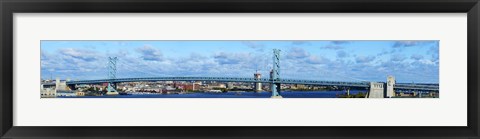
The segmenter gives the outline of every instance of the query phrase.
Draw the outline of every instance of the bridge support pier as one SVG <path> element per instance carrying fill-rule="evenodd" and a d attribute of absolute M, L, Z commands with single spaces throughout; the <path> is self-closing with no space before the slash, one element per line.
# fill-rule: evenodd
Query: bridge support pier
<path fill-rule="evenodd" d="M 347 97 L 351 96 L 350 95 L 350 89 L 348 87 L 347 92 Z"/>
<path fill-rule="evenodd" d="M 259 82 L 255 82 L 254 91 L 258 93 L 261 92 L 262 92 L 262 84 Z M 260 80 L 261 76 L 261 74 L 257 72 L 254 74 L 254 78 L 257 80 Z"/>
<path fill-rule="evenodd" d="M 385 83 L 374 82 L 370 82 L 369 92 L 367 96 L 367 98 L 388 98 L 395 97 L 396 95 L 395 90 L 394 92 L 395 78 L 396 77 L 390 76 L 387 77 L 387 82 Z"/>
<path fill-rule="evenodd" d="M 272 83 L 271 86 L 272 95 L 271 98 L 282 98 L 282 97 L 279 92 L 280 92 L 280 84 L 278 83 Z"/>
<path fill-rule="evenodd" d="M 368 98 L 384 98 L 384 83 L 372 82 L 370 82 L 370 87 L 368 95 Z"/>
<path fill-rule="evenodd" d="M 56 91 L 61 90 L 68 90 L 68 87 L 70 86 L 67 86 L 66 81 L 61 81 L 57 76 L 55 83 L 56 83 L 55 88 Z"/>
<path fill-rule="evenodd" d="M 111 83 L 109 82 L 108 84 L 107 93 L 105 94 L 110 95 L 119 95 L 119 94 L 116 89 L 116 84 L 115 83 Z"/>
<path fill-rule="evenodd" d="M 388 75 L 385 89 L 385 93 L 386 97 L 391 98 L 391 97 L 395 97 L 396 95 L 396 94 L 394 90 L 395 81 L 395 77 L 391 76 L 389 76 Z"/>

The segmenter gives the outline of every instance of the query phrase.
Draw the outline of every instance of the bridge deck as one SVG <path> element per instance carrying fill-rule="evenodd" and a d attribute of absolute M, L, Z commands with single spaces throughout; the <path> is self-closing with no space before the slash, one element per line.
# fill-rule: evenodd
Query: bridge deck
<path fill-rule="evenodd" d="M 254 83 L 258 82 L 263 83 L 271 83 L 292 84 L 301 84 L 322 85 L 326 85 L 345 86 L 366 87 L 370 86 L 368 82 L 345 82 L 327 81 L 307 80 L 289 79 L 273 80 L 266 78 L 254 79 L 256 78 L 247 78 L 225 77 L 155 77 L 153 78 L 125 78 L 109 80 L 110 79 L 94 80 L 72 81 L 68 81 L 67 84 L 90 84 L 110 82 L 127 82 L 150 81 L 208 81 L 231 82 L 249 82 Z"/>
<path fill-rule="evenodd" d="M 151 82 L 158 81 L 208 81 L 231 82 L 246 82 L 257 83 L 255 82 L 264 83 L 269 83 L 292 84 L 301 84 L 312 85 L 333 86 L 356 87 L 369 87 L 370 83 L 368 82 L 351 82 L 329 81 L 310 80 L 288 79 L 272 80 L 268 78 L 262 78 L 258 79 L 254 78 L 249 78 L 227 77 L 152 77 L 148 78 L 127 78 L 109 79 L 91 80 L 69 81 L 66 82 L 67 85 L 82 84 L 96 84 L 110 82 L 136 82 L 147 81 Z M 396 84 L 394 88 L 399 89 L 406 89 L 427 90 L 434 90 L 438 91 L 439 87 L 438 84 L 408 84 L 404 83 L 402 84 Z M 47 85 L 56 85 L 54 84 L 44 84 Z"/>

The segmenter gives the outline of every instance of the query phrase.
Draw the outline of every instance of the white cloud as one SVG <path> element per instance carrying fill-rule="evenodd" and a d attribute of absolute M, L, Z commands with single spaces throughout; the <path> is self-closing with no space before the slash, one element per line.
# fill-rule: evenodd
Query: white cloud
<path fill-rule="evenodd" d="M 287 53 L 287 58 L 298 59 L 300 59 L 305 58 L 310 56 L 311 55 L 302 48 L 298 47 L 292 47 Z"/>
<path fill-rule="evenodd" d="M 344 47 L 343 46 L 335 45 L 327 45 L 320 48 L 326 49 L 330 49 L 335 50 L 344 49 Z"/>
<path fill-rule="evenodd" d="M 136 51 L 140 53 L 142 56 L 140 57 L 144 59 L 142 60 L 153 61 L 161 61 L 163 60 L 163 56 L 162 52 L 158 49 L 154 48 L 150 45 L 143 45 L 145 46 L 136 49 Z"/>
<path fill-rule="evenodd" d="M 417 54 L 413 54 L 412 56 L 411 54 L 411 59 L 418 60 L 425 58 L 422 56 L 424 55 Z"/>
<path fill-rule="evenodd" d="M 373 59 L 374 61 L 376 57 L 374 56 L 356 56 L 355 59 L 356 62 L 359 63 L 368 63 L 373 61 Z"/>
<path fill-rule="evenodd" d="M 330 60 L 322 56 L 310 56 L 306 61 L 307 63 L 312 64 L 329 64 L 330 62 Z"/>

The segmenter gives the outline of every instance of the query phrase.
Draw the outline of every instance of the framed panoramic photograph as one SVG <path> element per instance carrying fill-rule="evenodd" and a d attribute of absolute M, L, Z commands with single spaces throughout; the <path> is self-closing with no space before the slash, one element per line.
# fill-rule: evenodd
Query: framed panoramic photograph
<path fill-rule="evenodd" d="M 209 41 L 75 41 L 53 41 L 43 40 L 41 44 L 41 98 L 439 98 L 439 41 L 422 40 L 382 41 L 297 41 Z"/>
<path fill-rule="evenodd" d="M 59 1 L 44 0 L 36 1 L 27 0 L 13 1 L 0 1 L 1 12 L 1 99 L 1 138 L 64 138 L 68 137 L 87 138 L 241 138 L 369 138 L 373 137 L 394 138 L 479 138 L 478 118 L 478 104 L 479 5 L 478 0 L 420 0 L 416 1 L 400 0 L 373 1 L 367 0 L 344 0 L 338 1 L 308 0 L 294 1 L 290 0 L 220 1 L 194 0 L 179 1 L 159 0 L 133 1 L 129 0 Z"/>

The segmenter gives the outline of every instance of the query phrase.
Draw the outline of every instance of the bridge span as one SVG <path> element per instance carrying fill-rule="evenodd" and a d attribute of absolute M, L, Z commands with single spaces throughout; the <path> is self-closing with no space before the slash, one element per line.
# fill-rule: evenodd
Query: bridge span
<path fill-rule="evenodd" d="M 113 83 L 126 82 L 144 82 L 167 81 L 207 81 L 230 82 L 239 82 L 262 83 L 270 83 L 291 84 L 300 84 L 313 85 L 334 86 L 338 86 L 361 87 L 368 87 L 370 82 L 346 82 L 326 81 L 308 80 L 288 79 L 272 80 L 268 78 L 258 78 L 260 79 L 252 78 L 226 77 L 148 77 L 146 78 L 124 78 L 110 79 L 92 80 L 70 81 L 65 82 L 67 85 L 84 84 L 93 84 L 113 82 Z"/>
<path fill-rule="evenodd" d="M 290 79 L 284 79 L 274 80 L 267 78 L 251 78 L 229 77 L 146 77 L 144 78 L 124 78 L 110 79 L 88 80 L 66 81 L 66 85 L 94 84 L 108 83 L 135 82 L 145 82 L 168 81 L 207 81 L 230 82 L 238 82 L 261 83 L 267 83 L 290 84 L 300 84 L 311 85 L 328 86 L 351 87 L 361 87 L 370 88 L 370 82 L 353 82 L 331 81 L 310 80 Z M 439 84 L 426 84 L 404 83 L 398 83 L 394 85 L 394 89 L 414 90 L 437 91 L 439 90 Z M 50 83 L 48 84 L 43 84 L 46 86 L 54 86 L 56 83 Z"/>

